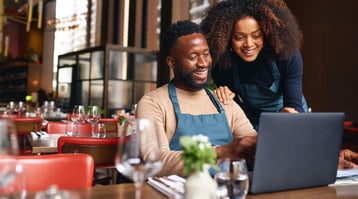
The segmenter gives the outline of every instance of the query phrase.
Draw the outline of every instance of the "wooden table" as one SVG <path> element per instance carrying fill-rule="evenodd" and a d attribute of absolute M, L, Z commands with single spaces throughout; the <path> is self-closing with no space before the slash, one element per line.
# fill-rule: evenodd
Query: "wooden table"
<path fill-rule="evenodd" d="M 31 134 L 26 135 L 27 138 L 30 144 L 32 151 L 33 154 L 46 154 L 57 153 L 57 142 L 59 137 L 63 136 L 67 136 L 66 134 L 62 133 L 60 134 L 48 134 L 48 136 L 44 136 L 38 137 L 34 136 Z M 118 135 L 115 133 L 106 133 L 107 137 L 114 137 Z M 89 137 L 92 135 L 81 135 L 80 133 L 79 137 Z"/>
<path fill-rule="evenodd" d="M 327 186 L 304 189 L 280 192 L 254 195 L 249 195 L 245 198 L 250 199 L 358 199 L 358 185 L 346 185 L 344 186 L 329 187 Z M 113 198 L 128 199 L 135 199 L 135 190 L 133 184 L 120 184 L 118 185 L 113 185 L 97 186 L 89 188 L 79 189 L 73 190 L 69 190 L 76 198 L 95 199 Z M 168 198 L 157 191 L 147 184 L 145 184 L 143 188 L 142 199 L 163 199 Z M 27 198 L 35 198 L 35 193 L 29 193 Z"/>
<path fill-rule="evenodd" d="M 42 117 L 45 119 L 43 120 L 50 121 L 66 121 L 67 119 L 67 114 L 63 113 L 60 114 L 50 115 Z"/>
<path fill-rule="evenodd" d="M 46 136 L 36 137 L 31 134 L 26 135 L 27 138 L 30 144 L 32 151 L 33 154 L 44 154 L 57 153 L 57 141 L 59 137 L 63 136 L 67 136 L 68 135 L 61 133 L 63 134 L 48 134 L 48 136 Z"/>
<path fill-rule="evenodd" d="M 344 185 L 338 186 L 338 185 L 333 187 L 327 186 L 317 187 L 313 188 L 301 189 L 288 191 L 269 193 L 253 195 L 248 195 L 247 199 L 349 199 L 358 198 L 358 185 Z"/>

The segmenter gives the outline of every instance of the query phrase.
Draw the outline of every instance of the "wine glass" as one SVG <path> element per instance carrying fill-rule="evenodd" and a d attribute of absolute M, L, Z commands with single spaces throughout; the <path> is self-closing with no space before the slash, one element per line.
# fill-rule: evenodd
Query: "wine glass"
<path fill-rule="evenodd" d="M 16 157 L 19 153 L 19 148 L 16 131 L 13 123 L 9 120 L 2 119 L 0 122 L 0 195 L 5 194 L 10 194 L 9 197 L 16 196 L 16 194 L 19 194 L 20 198 L 23 198 L 26 193 L 24 182 L 23 176 L 21 175 L 22 171 L 22 167 L 17 161 Z"/>
<path fill-rule="evenodd" d="M 86 113 L 86 121 L 91 124 L 92 130 L 92 137 L 96 137 L 95 126 L 99 121 L 100 116 L 100 112 L 98 106 L 89 106 Z"/>
<path fill-rule="evenodd" d="M 79 126 L 80 124 L 85 122 L 85 115 L 86 117 L 85 107 L 82 105 L 75 105 L 72 112 L 71 119 L 75 124 L 76 122 L 76 124 L 78 128 L 76 129 L 79 129 Z"/>
<path fill-rule="evenodd" d="M 77 136 L 78 132 L 78 126 L 79 128 L 78 124 L 77 124 L 74 122 L 69 121 L 66 123 L 65 130 L 66 134 L 69 136 Z"/>
<path fill-rule="evenodd" d="M 105 138 L 107 137 L 106 130 L 106 125 L 103 123 L 98 123 L 95 130 L 95 137 L 98 138 Z"/>
<path fill-rule="evenodd" d="M 136 190 L 135 195 L 136 199 L 140 199 L 142 186 L 145 180 L 149 177 L 154 175 L 159 172 L 162 167 L 162 153 L 159 140 L 158 127 L 154 121 L 147 119 L 139 119 L 129 118 L 125 120 L 120 132 L 121 141 L 119 142 L 117 154 L 115 160 L 116 168 L 120 173 L 134 181 L 135 186 Z"/>
<path fill-rule="evenodd" d="M 247 167 L 245 159 L 235 160 L 231 160 L 228 158 L 218 160 L 218 169 L 215 175 L 215 178 L 218 184 L 218 188 L 217 192 L 218 198 L 236 198 L 245 199 L 248 192 L 249 184 L 249 180 Z"/>

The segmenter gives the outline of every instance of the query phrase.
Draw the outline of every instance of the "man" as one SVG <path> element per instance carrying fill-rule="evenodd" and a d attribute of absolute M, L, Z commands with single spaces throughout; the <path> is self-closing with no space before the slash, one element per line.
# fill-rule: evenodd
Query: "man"
<path fill-rule="evenodd" d="M 188 21 L 179 21 L 169 27 L 163 38 L 164 49 L 161 49 L 167 64 L 174 73 L 174 78 L 167 84 L 143 96 L 138 105 L 136 115 L 139 118 L 147 118 L 156 121 L 160 127 L 160 137 L 163 154 L 163 167 L 161 171 L 158 175 L 169 175 L 174 174 L 183 175 L 183 163 L 181 160 L 181 148 L 179 144 L 179 138 L 183 135 L 190 135 L 203 134 L 209 137 L 210 141 L 213 145 L 218 158 L 227 157 L 236 159 L 243 158 L 250 160 L 253 156 L 256 143 L 256 132 L 244 113 L 240 107 L 233 101 L 225 105 L 220 104 L 208 88 L 209 75 L 212 61 L 207 41 L 201 31 L 199 25 Z"/>

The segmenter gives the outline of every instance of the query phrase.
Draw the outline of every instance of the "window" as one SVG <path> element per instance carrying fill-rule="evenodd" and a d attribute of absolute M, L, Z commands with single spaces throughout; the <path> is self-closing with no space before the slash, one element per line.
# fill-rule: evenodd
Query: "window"
<path fill-rule="evenodd" d="M 94 46 L 95 42 L 96 22 L 96 0 L 77 0 L 75 1 L 56 1 L 56 15 L 55 19 L 48 21 L 54 29 L 55 34 L 54 43 L 53 72 L 54 70 L 53 88 L 56 88 L 57 82 L 56 78 L 57 74 L 58 55 L 64 54 L 70 52 L 79 50 Z"/>

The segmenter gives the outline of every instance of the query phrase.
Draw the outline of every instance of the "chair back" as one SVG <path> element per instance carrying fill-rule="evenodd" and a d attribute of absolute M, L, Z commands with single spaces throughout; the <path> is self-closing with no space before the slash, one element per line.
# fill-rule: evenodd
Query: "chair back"
<path fill-rule="evenodd" d="M 72 113 L 68 113 L 66 116 L 67 121 L 72 121 Z"/>
<path fill-rule="evenodd" d="M 10 119 L 14 122 L 16 130 L 16 131 L 18 135 L 24 135 L 29 134 L 33 131 L 41 131 L 42 129 L 43 118 L 39 117 L 18 117 Z"/>
<path fill-rule="evenodd" d="M 25 176 L 26 182 L 26 187 L 27 191 L 32 192 L 47 190 L 50 185 L 56 185 L 60 189 L 71 189 L 89 187 L 92 185 L 92 181 L 94 172 L 94 163 L 93 159 L 90 155 L 86 154 L 49 154 L 51 155 L 27 156 L 18 156 L 18 161 L 23 167 L 23 172 Z"/>
<path fill-rule="evenodd" d="M 19 142 L 20 150 L 20 154 L 24 155 L 29 154 L 27 155 L 31 154 L 31 148 L 26 138 L 26 134 L 27 135 L 34 131 L 40 131 L 42 130 L 43 118 L 39 117 L 22 117 L 18 117 L 10 118 L 11 121 L 13 121 L 15 127 Z"/>
<path fill-rule="evenodd" d="M 357 124 L 353 123 L 353 121 L 345 121 L 344 124 L 344 130 L 345 132 L 354 133 L 358 133 L 358 128 Z"/>
<path fill-rule="evenodd" d="M 100 118 L 99 121 L 99 123 L 101 123 L 105 124 L 106 130 L 106 132 L 115 133 L 117 132 L 118 124 L 119 120 L 116 118 Z"/>
<path fill-rule="evenodd" d="M 114 160 L 117 150 L 117 146 L 120 138 L 116 137 L 108 138 L 103 138 L 81 137 L 71 137 L 63 136 L 58 139 L 57 150 L 58 148 L 58 153 L 83 153 L 90 154 L 94 159 L 95 168 L 109 168 L 114 167 Z"/>
<path fill-rule="evenodd" d="M 46 126 L 46 132 L 49 134 L 55 134 L 62 133 L 66 133 L 66 122 L 53 121 L 49 121 Z M 91 125 L 88 123 L 83 123 L 79 125 L 79 130 L 78 128 L 79 134 L 86 134 L 91 135 L 92 131 Z"/>
<path fill-rule="evenodd" d="M 99 121 L 99 123 L 104 123 L 106 127 L 106 132 L 117 132 L 117 128 L 119 127 L 117 127 L 119 120 L 116 118 L 100 118 Z M 68 113 L 66 117 L 67 119 L 67 121 L 72 121 L 72 113 Z"/>

